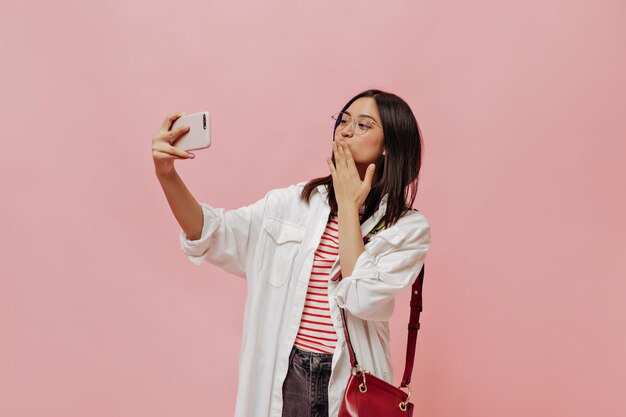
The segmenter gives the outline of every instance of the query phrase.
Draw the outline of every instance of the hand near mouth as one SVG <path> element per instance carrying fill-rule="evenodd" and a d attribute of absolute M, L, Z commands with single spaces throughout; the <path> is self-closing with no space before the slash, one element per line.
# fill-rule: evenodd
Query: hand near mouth
<path fill-rule="evenodd" d="M 370 164 L 367 169 L 363 181 L 361 180 L 349 147 L 343 139 L 333 142 L 333 152 L 335 159 L 334 165 L 331 158 L 327 158 L 327 162 L 331 171 L 336 200 L 339 207 L 346 206 L 352 206 L 358 209 L 364 202 L 371 188 L 373 178 L 375 170 L 375 164 Z"/>

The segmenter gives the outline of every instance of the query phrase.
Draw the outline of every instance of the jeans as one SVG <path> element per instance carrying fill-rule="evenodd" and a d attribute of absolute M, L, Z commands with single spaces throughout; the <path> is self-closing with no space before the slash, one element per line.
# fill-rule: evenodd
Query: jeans
<path fill-rule="evenodd" d="M 328 354 L 305 351 L 298 348 L 294 345 L 290 354 L 288 371 L 282 387 L 283 395 L 283 406 L 282 417 L 328 417 L 328 387 L 331 371 L 331 366 L 333 354 Z"/>

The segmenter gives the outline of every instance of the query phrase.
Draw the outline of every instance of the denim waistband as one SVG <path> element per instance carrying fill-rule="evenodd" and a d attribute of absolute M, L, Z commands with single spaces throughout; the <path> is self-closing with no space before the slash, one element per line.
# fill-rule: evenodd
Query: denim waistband
<path fill-rule="evenodd" d="M 312 362 L 317 363 L 332 363 L 333 353 L 321 353 L 308 351 L 301 349 L 294 345 L 292 351 L 290 355 L 292 360 L 297 363 L 303 364 Z"/>

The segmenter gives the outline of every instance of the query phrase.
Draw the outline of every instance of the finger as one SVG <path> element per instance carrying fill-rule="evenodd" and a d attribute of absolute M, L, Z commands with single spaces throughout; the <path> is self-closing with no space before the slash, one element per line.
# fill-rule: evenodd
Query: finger
<path fill-rule="evenodd" d="M 331 172 L 331 174 L 333 178 L 334 179 L 336 171 L 332 161 L 330 158 L 327 158 L 326 160 L 328 165 Z"/>
<path fill-rule="evenodd" d="M 350 168 L 349 159 L 348 160 L 349 156 L 348 157 L 349 151 L 348 146 L 343 139 L 340 145 L 340 151 L 342 166 L 343 168 L 348 169 Z"/>
<path fill-rule="evenodd" d="M 336 155 L 333 156 L 327 159 L 331 162 L 334 173 L 337 174 L 337 162 Z"/>
<path fill-rule="evenodd" d="M 189 131 L 190 127 L 187 125 L 183 125 L 176 129 L 168 132 L 166 133 L 166 137 L 169 144 L 172 145 L 178 141 L 181 138 Z"/>
<path fill-rule="evenodd" d="M 340 141 L 337 146 L 336 167 L 339 171 L 347 166 L 345 160 L 345 158 L 343 148 L 343 142 Z"/>
<path fill-rule="evenodd" d="M 364 181 L 363 180 L 364 184 L 365 185 L 369 188 L 371 188 L 371 186 L 373 178 L 375 171 L 375 164 L 371 163 L 368 167 L 365 174 Z"/>
<path fill-rule="evenodd" d="M 346 164 L 346 166 L 351 167 L 349 168 L 354 167 L 356 170 L 356 166 L 352 156 L 351 150 L 347 144 L 344 144 L 344 156 Z"/>
<path fill-rule="evenodd" d="M 334 142 L 333 145 L 333 152 L 335 159 L 335 169 L 338 169 L 340 164 L 340 160 L 341 160 L 339 153 L 339 146 L 337 142 Z"/>
<path fill-rule="evenodd" d="M 170 152 L 178 156 L 188 157 L 192 158 L 196 156 L 192 153 L 176 147 L 175 146 L 171 146 L 167 148 L 166 149 Z"/>
<path fill-rule="evenodd" d="M 156 150 L 163 153 L 173 156 L 175 156 L 183 158 L 191 158 L 195 156 L 195 155 L 190 152 L 181 149 L 174 146 L 166 145 L 163 146 L 156 149 Z"/>
<path fill-rule="evenodd" d="M 155 149 L 153 152 L 153 156 L 155 160 L 181 159 L 193 159 L 195 155 L 191 154 L 185 154 L 185 152 L 179 153 L 181 152 L 175 152 L 168 149 Z"/>
<path fill-rule="evenodd" d="M 177 119 L 185 114 L 184 112 L 176 112 L 174 113 L 168 114 L 165 118 L 161 126 L 160 130 L 165 131 L 169 131 L 173 122 Z"/>

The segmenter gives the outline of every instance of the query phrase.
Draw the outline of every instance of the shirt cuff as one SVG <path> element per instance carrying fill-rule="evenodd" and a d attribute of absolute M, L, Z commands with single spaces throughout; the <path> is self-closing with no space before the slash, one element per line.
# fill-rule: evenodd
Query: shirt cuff
<path fill-rule="evenodd" d="M 200 238 L 193 240 L 188 239 L 182 228 L 179 232 L 179 240 L 181 249 L 191 262 L 199 266 L 205 259 L 211 243 L 210 241 L 212 234 L 219 225 L 219 218 L 214 212 L 212 207 L 204 203 L 200 203 L 203 214 L 203 226 Z"/>
<path fill-rule="evenodd" d="M 366 249 L 358 257 L 351 275 L 346 277 L 342 277 L 337 286 L 333 297 L 340 308 L 345 308 L 346 300 L 351 286 L 357 284 L 358 280 L 363 279 L 378 279 L 380 274 L 375 265 L 376 258 Z"/>

